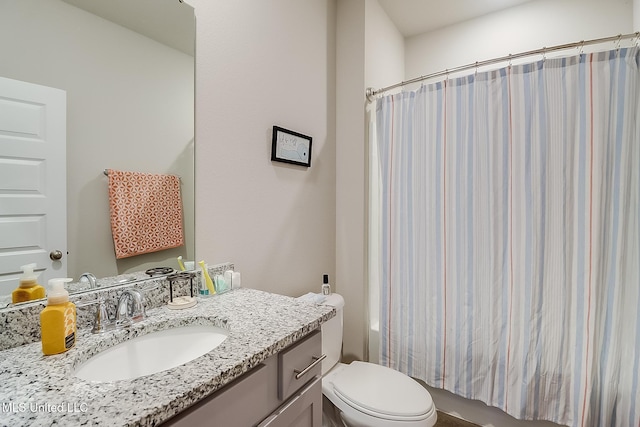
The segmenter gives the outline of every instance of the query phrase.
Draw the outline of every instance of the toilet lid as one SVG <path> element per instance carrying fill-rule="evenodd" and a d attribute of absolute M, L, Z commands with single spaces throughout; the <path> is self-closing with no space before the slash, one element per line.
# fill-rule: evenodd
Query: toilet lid
<path fill-rule="evenodd" d="M 344 401 L 354 407 L 381 418 L 393 419 L 422 417 L 432 410 L 433 402 L 429 392 L 417 382 L 404 374 L 389 368 L 375 364 L 356 361 L 345 367 L 333 381 L 334 392 Z"/>

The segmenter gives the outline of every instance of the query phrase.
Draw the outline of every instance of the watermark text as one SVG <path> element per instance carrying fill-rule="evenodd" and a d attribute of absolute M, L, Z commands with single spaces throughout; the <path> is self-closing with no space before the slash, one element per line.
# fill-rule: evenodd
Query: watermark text
<path fill-rule="evenodd" d="M 9 402 L 0 402 L 0 413 L 84 413 L 88 411 L 88 405 L 83 402 L 66 402 L 60 403 L 38 402 Z"/>

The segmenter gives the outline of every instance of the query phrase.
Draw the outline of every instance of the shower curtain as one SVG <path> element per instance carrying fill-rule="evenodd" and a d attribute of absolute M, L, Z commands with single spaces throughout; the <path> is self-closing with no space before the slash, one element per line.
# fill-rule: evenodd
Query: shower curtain
<path fill-rule="evenodd" d="M 639 49 L 623 49 L 538 61 L 422 86 L 419 90 L 386 96 L 376 102 L 376 128 L 380 181 L 380 363 L 467 398 L 481 400 L 520 419 L 544 419 L 571 426 L 640 426 L 640 210 Z"/>

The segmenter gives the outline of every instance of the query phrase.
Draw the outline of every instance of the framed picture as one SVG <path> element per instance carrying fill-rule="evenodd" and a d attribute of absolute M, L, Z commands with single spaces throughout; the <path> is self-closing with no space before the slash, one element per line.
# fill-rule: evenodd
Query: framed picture
<path fill-rule="evenodd" d="M 311 166 L 312 137 L 308 136 L 277 126 L 273 126 L 272 149 L 271 160 L 281 162 L 309 167 Z"/>

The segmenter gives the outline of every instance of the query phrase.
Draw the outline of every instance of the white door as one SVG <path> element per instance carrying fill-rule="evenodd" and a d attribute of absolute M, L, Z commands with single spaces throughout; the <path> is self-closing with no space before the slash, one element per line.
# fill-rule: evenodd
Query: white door
<path fill-rule="evenodd" d="M 31 263 L 37 263 L 36 271 L 40 272 L 38 283 L 46 287 L 49 278 L 66 276 L 66 253 L 66 91 L 0 77 L 0 297 L 11 293 L 19 285 L 20 266 Z M 62 257 L 56 261 L 55 251 L 59 251 Z"/>

